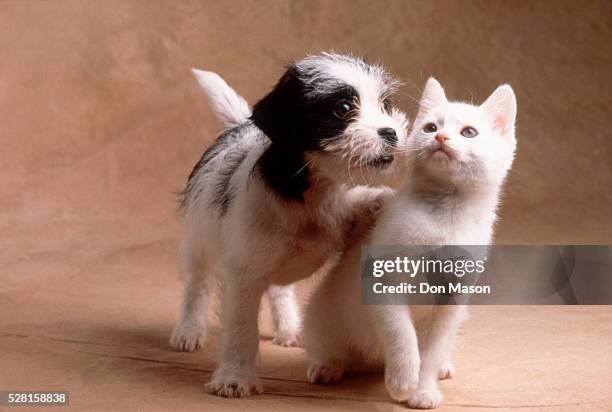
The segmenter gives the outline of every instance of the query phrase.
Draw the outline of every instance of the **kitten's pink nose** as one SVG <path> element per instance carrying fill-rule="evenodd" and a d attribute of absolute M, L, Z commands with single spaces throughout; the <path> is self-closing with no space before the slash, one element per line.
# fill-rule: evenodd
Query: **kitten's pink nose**
<path fill-rule="evenodd" d="M 439 143 L 441 145 L 443 145 L 448 139 L 449 141 L 449 136 L 448 138 L 445 134 L 441 133 L 438 133 L 435 138 Z"/>

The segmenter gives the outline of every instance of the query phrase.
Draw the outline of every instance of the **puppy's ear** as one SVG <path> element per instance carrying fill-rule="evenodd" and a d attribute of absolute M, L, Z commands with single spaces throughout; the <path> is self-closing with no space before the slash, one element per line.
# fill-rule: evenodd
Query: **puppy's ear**
<path fill-rule="evenodd" d="M 295 129 L 295 108 L 299 101 L 303 84 L 298 77 L 297 70 L 294 66 L 290 66 L 271 92 L 263 98 L 254 106 L 251 118 L 256 126 L 262 130 L 274 143 L 286 143 L 291 139 Z"/>

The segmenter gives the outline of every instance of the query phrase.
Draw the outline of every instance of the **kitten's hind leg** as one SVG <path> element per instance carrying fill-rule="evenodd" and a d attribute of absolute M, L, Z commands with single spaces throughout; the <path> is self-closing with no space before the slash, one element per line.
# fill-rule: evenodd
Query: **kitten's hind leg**
<path fill-rule="evenodd" d="M 273 321 L 276 329 L 276 335 L 272 342 L 278 345 L 288 347 L 296 347 L 301 345 L 299 334 L 301 325 L 299 310 L 294 290 L 294 285 L 282 286 L 271 285 L 267 290 L 267 294 L 272 314 Z"/>
<path fill-rule="evenodd" d="M 307 373 L 307 378 L 312 383 L 325 385 L 339 381 L 343 377 L 344 371 L 344 365 L 342 361 L 336 360 L 330 360 L 323 363 L 311 363 L 308 368 Z"/>
<path fill-rule="evenodd" d="M 438 379 L 440 380 L 444 380 L 453 378 L 455 374 L 455 369 L 453 364 L 451 360 L 446 360 L 442 365 L 439 371 L 438 375 Z"/>
<path fill-rule="evenodd" d="M 346 340 L 347 334 L 343 327 L 342 323 L 338 317 L 338 313 L 334 311 L 334 303 L 328 299 L 328 295 L 322 286 L 314 294 L 310 300 L 304 321 L 303 338 L 304 348 L 310 363 L 307 370 L 307 377 L 310 382 L 316 384 L 327 384 L 335 382 L 341 379 L 345 370 L 346 360 L 349 352 Z"/>
<path fill-rule="evenodd" d="M 456 371 L 452 359 L 452 353 L 455 343 L 457 332 L 456 330 L 452 335 L 448 337 L 449 340 L 447 344 L 448 349 L 446 357 L 441 366 L 438 373 L 438 379 L 443 380 L 452 379 L 455 375 Z M 467 315 L 459 314 L 457 319 L 452 323 L 456 326 L 457 330 L 463 319 Z M 464 311 L 461 308 L 460 311 Z"/>

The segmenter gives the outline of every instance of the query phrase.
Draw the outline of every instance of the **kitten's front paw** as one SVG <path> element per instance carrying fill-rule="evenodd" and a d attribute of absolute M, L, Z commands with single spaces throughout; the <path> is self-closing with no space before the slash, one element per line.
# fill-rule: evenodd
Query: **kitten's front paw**
<path fill-rule="evenodd" d="M 442 365 L 438 374 L 438 379 L 441 380 L 451 379 L 455 374 L 454 364 L 453 366 L 452 362 L 448 361 Z"/>
<path fill-rule="evenodd" d="M 272 342 L 277 345 L 285 347 L 301 347 L 301 339 L 298 333 L 289 332 L 283 331 L 277 331 L 276 335 L 273 339 Z"/>
<path fill-rule="evenodd" d="M 215 395 L 230 398 L 240 398 L 262 393 L 262 385 L 258 378 L 253 374 L 247 374 L 244 376 L 234 373 L 227 373 L 216 371 L 211 381 L 205 385 L 205 391 Z"/>
<path fill-rule="evenodd" d="M 169 342 L 172 349 L 178 351 L 191 352 L 203 346 L 205 339 L 203 332 L 203 327 L 197 325 L 185 323 L 180 323 L 175 328 L 172 334 Z"/>
<path fill-rule="evenodd" d="M 407 373 L 403 371 L 399 373 L 386 373 L 385 380 L 385 384 L 388 392 L 392 399 L 398 401 L 402 401 L 406 399 L 417 389 L 418 383 L 418 373 Z"/>
<path fill-rule="evenodd" d="M 311 364 L 308 369 L 307 374 L 308 379 L 311 383 L 316 384 L 326 384 L 333 383 L 338 381 L 342 378 L 344 370 L 340 363 L 332 363 L 330 364 Z"/>
<path fill-rule="evenodd" d="M 439 389 L 435 388 L 428 389 L 419 389 L 414 392 L 407 398 L 405 402 L 410 408 L 419 409 L 432 409 L 436 408 L 441 405 L 443 400 L 443 396 Z"/>
<path fill-rule="evenodd" d="M 419 380 L 420 361 L 417 355 L 416 359 L 403 358 L 391 359 L 387 359 L 385 370 L 385 385 L 391 397 L 397 401 L 403 401 L 417 389 Z"/>

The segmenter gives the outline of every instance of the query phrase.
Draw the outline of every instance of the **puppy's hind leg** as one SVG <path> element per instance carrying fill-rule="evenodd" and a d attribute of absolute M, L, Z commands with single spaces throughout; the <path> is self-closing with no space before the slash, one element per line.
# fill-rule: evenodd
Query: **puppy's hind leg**
<path fill-rule="evenodd" d="M 278 345 L 288 347 L 295 347 L 300 346 L 300 339 L 299 335 L 301 323 L 298 304 L 295 296 L 294 285 L 282 286 L 271 285 L 268 289 L 267 292 L 273 320 L 276 330 L 276 335 L 272 342 Z"/>
<path fill-rule="evenodd" d="M 205 270 L 204 263 L 204 258 L 201 252 L 194 252 L 192 244 L 186 239 L 183 244 L 182 251 L 182 257 L 185 268 L 186 275 L 182 301 L 178 322 L 171 336 L 170 345 L 174 350 L 191 352 L 202 346 L 205 340 L 207 312 L 212 284 L 212 275 Z"/>

